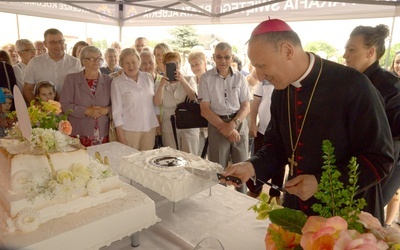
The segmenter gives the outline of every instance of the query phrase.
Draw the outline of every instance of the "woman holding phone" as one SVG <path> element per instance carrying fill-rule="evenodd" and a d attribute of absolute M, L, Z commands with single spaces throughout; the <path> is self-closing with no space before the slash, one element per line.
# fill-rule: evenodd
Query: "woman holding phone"
<path fill-rule="evenodd" d="M 180 54 L 177 52 L 166 52 L 163 57 L 163 64 L 166 75 L 162 77 L 161 81 L 157 83 L 155 87 L 156 91 L 153 99 L 155 105 L 162 107 L 162 132 L 163 145 L 173 148 L 177 148 L 173 133 L 172 125 L 170 119 L 171 115 L 174 115 L 177 104 L 184 102 L 186 97 L 191 100 L 195 101 L 196 99 L 197 86 L 194 80 L 190 77 L 183 76 L 180 70 L 181 58 Z M 183 151 L 197 155 L 199 146 L 199 128 L 194 128 L 192 129 L 177 129 L 178 148 Z"/>

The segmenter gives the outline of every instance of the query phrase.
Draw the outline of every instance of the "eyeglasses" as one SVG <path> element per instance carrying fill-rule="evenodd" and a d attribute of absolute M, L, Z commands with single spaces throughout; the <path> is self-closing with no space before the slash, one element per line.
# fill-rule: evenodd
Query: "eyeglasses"
<path fill-rule="evenodd" d="M 233 57 L 231 55 L 227 55 L 223 57 L 224 56 L 218 55 L 215 56 L 217 60 L 223 60 L 221 59 L 229 60 Z"/>
<path fill-rule="evenodd" d="M 30 52 L 34 53 L 38 50 L 34 49 L 26 49 L 24 50 L 20 50 L 26 52 Z"/>
<path fill-rule="evenodd" d="M 63 45 L 65 43 L 65 39 L 61 39 L 63 40 L 53 41 L 48 41 L 49 44 L 54 45 L 58 45 L 56 44 Z"/>
<path fill-rule="evenodd" d="M 91 62 L 100 62 L 101 60 L 101 58 L 96 58 L 90 57 L 92 58 L 85 58 L 85 59 L 90 61 Z"/>

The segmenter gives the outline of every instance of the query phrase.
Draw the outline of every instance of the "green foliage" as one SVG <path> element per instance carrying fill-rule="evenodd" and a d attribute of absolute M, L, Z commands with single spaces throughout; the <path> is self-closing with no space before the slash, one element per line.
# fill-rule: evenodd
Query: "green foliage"
<path fill-rule="evenodd" d="M 98 41 L 94 41 L 93 40 L 92 45 L 98 48 L 102 51 L 105 51 L 108 47 L 107 41 L 104 39 Z"/>
<path fill-rule="evenodd" d="M 315 204 L 311 207 L 314 211 L 319 213 L 322 217 L 329 218 L 335 216 L 341 216 L 347 221 L 350 229 L 354 229 L 360 232 L 363 232 L 363 227 L 357 220 L 362 208 L 365 207 L 366 203 L 364 199 L 354 199 L 356 193 L 358 189 L 357 183 L 358 179 L 358 166 L 355 156 L 351 158 L 348 166 L 349 170 L 349 184 L 345 188 L 344 185 L 339 179 L 341 175 L 334 164 L 336 161 L 334 153 L 334 148 L 329 140 L 324 140 L 322 148 L 323 152 L 324 165 L 322 167 L 323 171 L 320 182 L 318 186 L 318 192 L 314 195 L 320 202 L 319 204 Z"/>
<path fill-rule="evenodd" d="M 337 52 L 337 50 L 335 47 L 324 41 L 314 41 L 316 42 L 311 42 L 305 45 L 304 49 L 307 51 L 316 53 L 321 51 L 326 53 L 327 54 L 327 58 L 334 56 L 336 56 Z"/>
<path fill-rule="evenodd" d="M 236 45 L 232 45 L 232 52 L 235 54 L 237 54 L 239 50 L 237 46 Z"/>
<path fill-rule="evenodd" d="M 265 193 L 261 193 L 259 199 L 260 197 L 260 201 L 256 204 L 250 207 L 248 210 L 252 210 L 257 213 L 258 213 L 257 218 L 259 220 L 264 220 L 269 218 L 269 213 L 275 209 L 282 208 L 282 206 L 278 205 L 275 198 L 272 199 L 270 203 L 268 202 L 270 197 L 269 196 L 269 195 Z"/>
<path fill-rule="evenodd" d="M 385 51 L 385 53 L 379 61 L 379 64 L 383 67 L 388 68 L 386 69 L 391 70 L 392 63 L 394 59 L 396 51 L 400 51 L 400 43 L 398 43 L 393 45 L 392 44 L 390 51 L 388 50 Z M 387 55 L 389 52 L 389 58 L 386 66 Z"/>
<path fill-rule="evenodd" d="M 269 217 L 271 222 L 282 227 L 284 230 L 296 233 L 301 235 L 302 234 L 301 230 L 305 224 L 307 220 L 307 216 L 301 211 L 287 208 L 281 208 L 283 209 L 278 209 L 271 211 L 270 210 Z"/>
<path fill-rule="evenodd" d="M 174 50 L 181 52 L 189 51 L 192 47 L 199 44 L 198 36 L 196 33 L 196 29 L 191 26 L 184 25 L 182 26 L 178 26 L 170 30 L 169 33 L 174 37 L 174 41 L 173 39 L 170 44 Z"/>

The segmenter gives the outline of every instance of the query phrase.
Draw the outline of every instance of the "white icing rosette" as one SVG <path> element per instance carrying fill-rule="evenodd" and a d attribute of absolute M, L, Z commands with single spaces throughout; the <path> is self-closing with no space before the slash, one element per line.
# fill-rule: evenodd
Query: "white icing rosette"
<path fill-rule="evenodd" d="M 79 178 L 79 177 L 85 180 L 89 180 L 91 176 L 91 172 L 89 168 L 88 168 L 84 165 L 80 163 L 74 163 L 72 167 L 72 172 L 74 176 Z"/>
<path fill-rule="evenodd" d="M 32 172 L 26 169 L 25 169 L 17 172 L 13 175 L 11 181 L 11 185 L 12 191 L 16 192 L 17 193 L 26 193 L 26 190 L 30 188 L 27 187 L 33 184 L 32 183 L 33 176 Z"/>
<path fill-rule="evenodd" d="M 41 224 L 40 219 L 40 215 L 38 211 L 34 208 L 32 207 L 26 207 L 20 211 L 14 221 L 16 228 L 23 232 L 28 232 L 36 230 L 39 226 Z"/>
<path fill-rule="evenodd" d="M 100 192 L 101 191 L 100 182 L 96 179 L 92 179 L 87 182 L 87 187 L 88 195 L 92 197 L 96 197 Z"/>

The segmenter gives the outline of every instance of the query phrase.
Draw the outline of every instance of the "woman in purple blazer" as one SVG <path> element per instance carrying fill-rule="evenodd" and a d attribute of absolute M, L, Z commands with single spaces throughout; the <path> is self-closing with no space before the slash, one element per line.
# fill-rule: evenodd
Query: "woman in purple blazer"
<path fill-rule="evenodd" d="M 80 72 L 67 75 L 65 80 L 60 99 L 63 112 L 69 112 L 68 119 L 72 126 L 72 132 L 71 136 L 78 137 L 84 146 L 88 146 L 100 144 L 108 142 L 109 121 L 109 116 L 111 113 L 111 104 L 110 91 L 112 78 L 103 74 L 99 71 L 102 54 L 100 50 L 93 46 L 88 46 L 83 48 L 79 56 L 84 70 Z"/>

